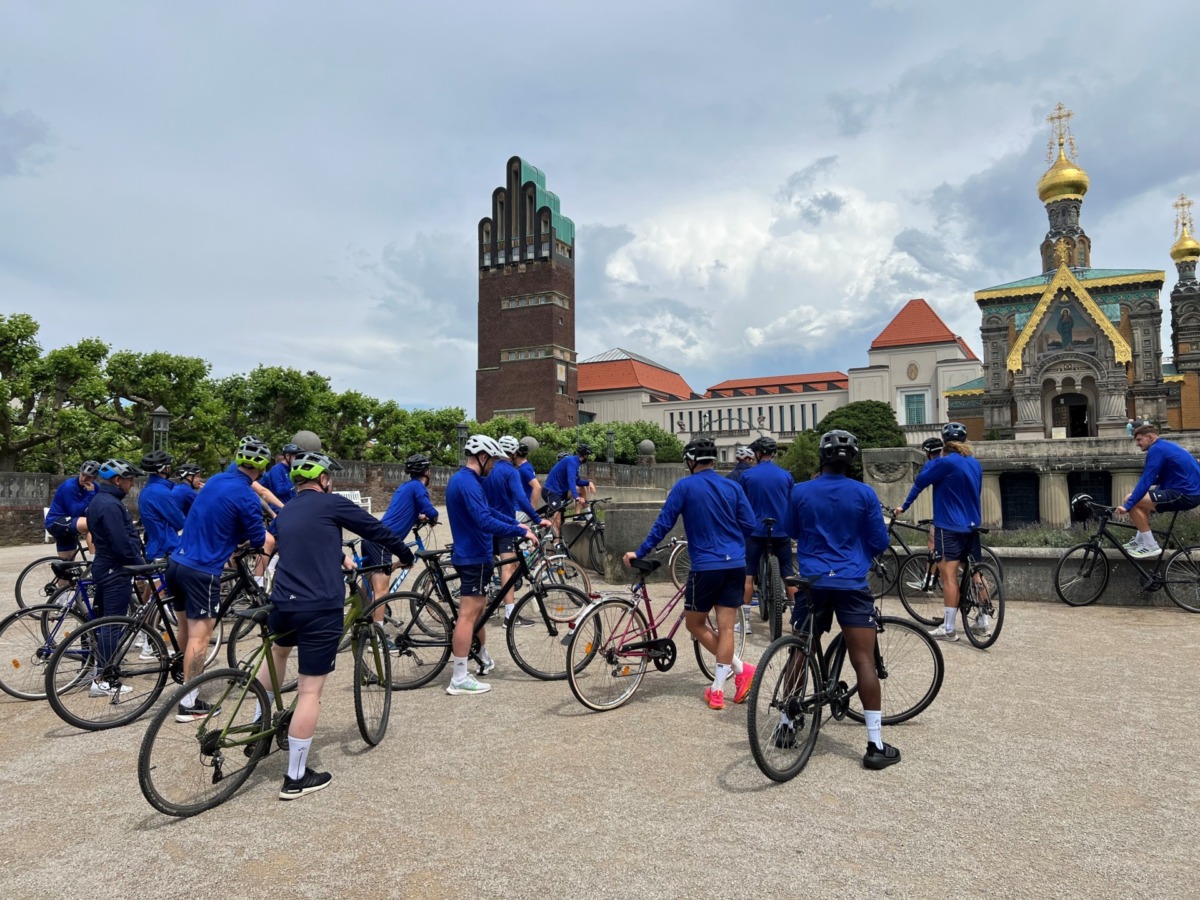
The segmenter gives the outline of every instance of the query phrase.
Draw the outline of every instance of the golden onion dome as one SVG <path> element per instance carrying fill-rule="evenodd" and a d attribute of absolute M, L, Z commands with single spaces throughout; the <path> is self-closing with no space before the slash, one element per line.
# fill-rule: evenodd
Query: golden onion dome
<path fill-rule="evenodd" d="M 1182 229 L 1180 236 L 1171 247 L 1170 252 L 1171 258 L 1177 263 L 1189 260 L 1195 260 L 1200 259 L 1200 242 L 1191 236 L 1186 225 Z"/>
<path fill-rule="evenodd" d="M 1058 158 L 1038 182 L 1037 189 L 1039 197 L 1045 204 L 1062 199 L 1081 199 L 1090 186 L 1089 177 L 1083 169 L 1067 158 L 1064 148 L 1064 142 L 1060 138 Z"/>

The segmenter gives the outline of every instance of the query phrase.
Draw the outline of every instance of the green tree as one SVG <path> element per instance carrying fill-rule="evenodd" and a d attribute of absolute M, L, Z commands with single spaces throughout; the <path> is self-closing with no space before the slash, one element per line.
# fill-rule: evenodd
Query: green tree
<path fill-rule="evenodd" d="M 796 482 L 801 482 L 809 479 L 818 471 L 818 450 L 819 436 L 817 432 L 809 430 L 799 433 L 778 460 L 779 465 L 791 473 Z"/>
<path fill-rule="evenodd" d="M 816 430 L 820 434 L 839 429 L 851 432 L 857 438 L 860 449 L 896 447 L 904 447 L 907 442 L 903 431 L 897 423 L 894 411 L 889 404 L 879 401 L 856 401 L 833 410 L 822 419 Z M 862 480 L 862 465 L 861 456 L 855 462 L 851 472 L 852 477 Z"/>

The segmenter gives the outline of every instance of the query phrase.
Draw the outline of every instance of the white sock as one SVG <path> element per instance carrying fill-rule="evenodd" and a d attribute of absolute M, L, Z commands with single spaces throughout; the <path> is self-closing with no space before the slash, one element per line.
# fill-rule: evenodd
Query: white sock
<path fill-rule="evenodd" d="M 256 700 L 256 703 L 254 717 L 254 721 L 258 720 L 262 717 L 263 713 L 262 707 L 260 702 Z M 266 692 L 268 708 L 272 708 L 274 701 L 274 694 L 271 690 Z"/>
<path fill-rule="evenodd" d="M 478 654 L 481 660 L 486 663 L 492 661 L 490 655 L 485 646 L 481 647 Z"/>
<path fill-rule="evenodd" d="M 955 629 L 955 622 L 958 610 L 956 608 L 944 607 L 944 629 L 948 632 L 953 632 Z"/>
<path fill-rule="evenodd" d="M 306 764 L 313 738 L 305 739 L 297 739 L 289 734 L 289 755 L 288 778 L 299 779 L 303 777 L 306 770 Z"/>
<path fill-rule="evenodd" d="M 717 664 L 715 670 L 715 676 L 712 687 L 713 692 L 722 691 L 725 682 L 731 673 L 732 669 L 731 665 L 725 664 Z"/>
<path fill-rule="evenodd" d="M 882 750 L 884 746 L 881 737 L 881 711 L 874 711 L 864 710 L 864 718 L 868 734 L 868 742 L 874 744 L 876 748 Z"/>
<path fill-rule="evenodd" d="M 732 659 L 731 667 L 734 675 L 741 675 L 745 664 L 738 656 L 734 655 Z"/>
<path fill-rule="evenodd" d="M 1141 546 L 1146 549 L 1157 549 L 1158 545 L 1152 531 L 1147 531 L 1138 535 L 1142 538 Z"/>
<path fill-rule="evenodd" d="M 504 607 L 505 609 L 505 619 L 506 621 L 511 618 L 515 606 L 515 602 L 513 603 L 506 603 Z"/>
<path fill-rule="evenodd" d="M 183 699 L 181 705 L 185 707 L 190 708 L 194 706 L 198 695 L 198 688 L 197 688 L 190 691 Z"/>
<path fill-rule="evenodd" d="M 465 680 L 468 675 L 467 667 L 468 663 L 468 658 L 455 656 L 453 659 L 452 682 Z"/>

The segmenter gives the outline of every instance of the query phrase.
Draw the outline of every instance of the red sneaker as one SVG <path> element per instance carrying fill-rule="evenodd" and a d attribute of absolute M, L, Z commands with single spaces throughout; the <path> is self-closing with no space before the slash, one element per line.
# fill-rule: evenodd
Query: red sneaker
<path fill-rule="evenodd" d="M 734 702 L 739 704 L 745 701 L 751 687 L 756 669 L 756 667 L 747 663 L 743 663 L 743 672 L 734 676 L 735 690 Z"/>
<path fill-rule="evenodd" d="M 722 710 L 725 708 L 724 691 L 714 691 L 711 687 L 705 689 L 704 697 L 710 708 L 716 710 Z"/>

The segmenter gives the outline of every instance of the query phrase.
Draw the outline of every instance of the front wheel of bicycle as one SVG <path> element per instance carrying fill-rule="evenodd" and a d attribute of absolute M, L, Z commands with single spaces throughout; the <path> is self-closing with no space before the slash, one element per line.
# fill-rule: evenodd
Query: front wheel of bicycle
<path fill-rule="evenodd" d="M 400 592 L 385 596 L 363 613 L 365 619 L 372 619 L 377 608 L 381 605 L 385 610 L 381 625 L 392 658 L 390 663 L 391 683 L 394 690 L 409 690 L 423 686 L 436 677 L 446 666 L 451 654 L 453 625 L 446 611 L 437 601 L 413 592 Z"/>
<path fill-rule="evenodd" d="M 1055 568 L 1054 581 L 1055 591 L 1060 599 L 1068 605 L 1077 607 L 1089 605 L 1099 598 L 1107 585 L 1109 577 L 1109 565 L 1105 553 L 1091 542 L 1071 547 L 1062 557 Z"/>
<path fill-rule="evenodd" d="M 143 795 L 154 808 L 170 816 L 189 817 L 214 807 L 228 799 L 246 781 L 269 746 L 269 739 L 247 740 L 264 730 L 257 717 L 263 709 L 269 719 L 272 711 L 264 687 L 246 671 L 235 669 L 216 669 L 203 674 L 175 690 L 153 718 L 143 738 L 138 758 L 138 779 Z M 201 719 L 178 716 L 178 707 L 192 690 L 211 711 Z"/>
<path fill-rule="evenodd" d="M 899 596 L 905 609 L 916 621 L 929 626 L 936 626 L 944 621 L 944 603 L 941 586 L 941 581 L 936 566 L 927 552 L 918 552 L 907 557 L 900 567 L 897 579 Z"/>
<path fill-rule="evenodd" d="M 680 541 L 673 548 L 668 559 L 668 565 L 671 579 L 677 589 L 683 589 L 691 569 L 690 557 L 686 541 Z"/>
<path fill-rule="evenodd" d="M 801 772 L 811 756 L 820 727 L 822 706 L 819 696 L 822 684 L 819 665 L 815 657 L 806 652 L 806 637 L 789 634 L 772 643 L 759 661 L 748 697 L 747 727 L 751 751 L 757 765 L 768 778 L 778 782 L 786 782 Z"/>
<path fill-rule="evenodd" d="M 231 668 L 246 668 L 257 652 L 261 649 L 263 641 L 261 630 L 257 624 L 245 617 L 233 616 L 226 641 L 227 661 Z M 283 682 L 280 688 L 283 693 L 289 693 L 297 690 L 298 678 L 294 677 Z M 292 660 L 292 667 L 297 663 Z"/>
<path fill-rule="evenodd" d="M 734 655 L 741 658 L 743 654 L 746 636 L 750 631 L 750 619 L 747 606 L 740 606 L 735 609 L 734 630 Z M 716 659 L 697 639 L 691 638 L 698 666 L 706 679 L 711 680 L 715 678 Z M 707 616 L 707 626 L 715 633 L 719 633 L 716 614 L 717 607 L 714 607 Z"/>
<path fill-rule="evenodd" d="M 381 742 L 387 730 L 392 700 L 391 658 L 383 628 L 375 622 L 361 624 L 355 629 L 354 682 L 354 695 L 356 719 L 360 733 L 366 743 L 374 747 Z"/>
<path fill-rule="evenodd" d="M 589 538 L 589 549 L 591 568 L 601 576 L 606 575 L 606 545 L 604 533 L 602 527 L 593 526 L 592 534 Z"/>
<path fill-rule="evenodd" d="M 570 624 L 589 603 L 589 597 L 577 589 L 562 585 L 538 585 L 516 603 L 511 617 L 505 624 L 508 649 L 513 659 L 522 670 L 533 677 L 543 680 L 561 680 L 567 677 L 566 648 L 571 636 Z"/>
<path fill-rule="evenodd" d="M 772 555 L 767 559 L 768 579 L 771 597 L 769 636 L 771 641 L 777 640 L 782 636 L 785 610 L 787 602 L 787 593 L 780 576 L 778 560 Z"/>
<path fill-rule="evenodd" d="M 943 683 L 945 668 L 944 659 L 940 648 L 924 629 L 910 621 L 898 617 L 878 616 L 875 662 L 876 673 L 880 681 L 882 724 L 891 725 L 907 721 L 924 711 L 937 696 Z M 827 667 L 840 657 L 843 661 L 839 672 L 829 672 L 830 681 L 843 681 L 848 687 L 848 716 L 858 722 L 864 721 L 861 696 L 857 690 L 857 676 L 847 652 L 843 649 L 844 637 L 840 633 L 830 644 L 825 656 Z"/>
<path fill-rule="evenodd" d="M 1187 612 L 1200 613 L 1200 546 L 1188 546 L 1174 553 L 1167 562 L 1164 574 L 1166 592 L 1172 601 Z"/>
<path fill-rule="evenodd" d="M 598 603 L 577 621 L 566 651 L 566 671 L 571 691 L 581 704 L 594 711 L 607 711 L 625 704 L 636 691 L 646 671 L 649 657 L 646 648 L 625 652 L 622 647 L 626 644 L 645 642 L 649 626 L 642 611 L 627 600 L 612 598 Z"/>
<path fill-rule="evenodd" d="M 1003 582 L 989 562 L 973 563 L 967 589 L 967 597 L 960 600 L 964 630 L 969 641 L 978 648 L 985 649 L 993 645 L 998 638 L 1003 627 L 1005 611 Z"/>
<path fill-rule="evenodd" d="M 45 671 L 51 657 L 59 644 L 85 625 L 88 620 L 73 608 L 64 608 L 57 604 L 44 604 L 15 611 L 0 623 L 0 689 L 14 698 L 25 700 L 45 699 Z"/>
<path fill-rule="evenodd" d="M 895 549 L 890 546 L 872 560 L 871 566 L 868 572 L 868 582 L 869 588 L 874 597 L 878 599 L 883 597 L 895 587 L 901 564 L 899 556 Z"/>
<path fill-rule="evenodd" d="M 548 584 L 560 584 L 572 587 L 587 595 L 591 593 L 591 582 L 586 570 L 578 562 L 563 554 L 547 556 L 544 561 L 544 568 L 539 567 L 539 573 Z"/>
<path fill-rule="evenodd" d="M 25 567 L 18 575 L 14 589 L 15 600 L 18 607 L 23 608 L 46 603 L 61 587 L 51 568 L 53 563 L 63 562 L 58 556 L 47 556 L 36 560 Z"/>

